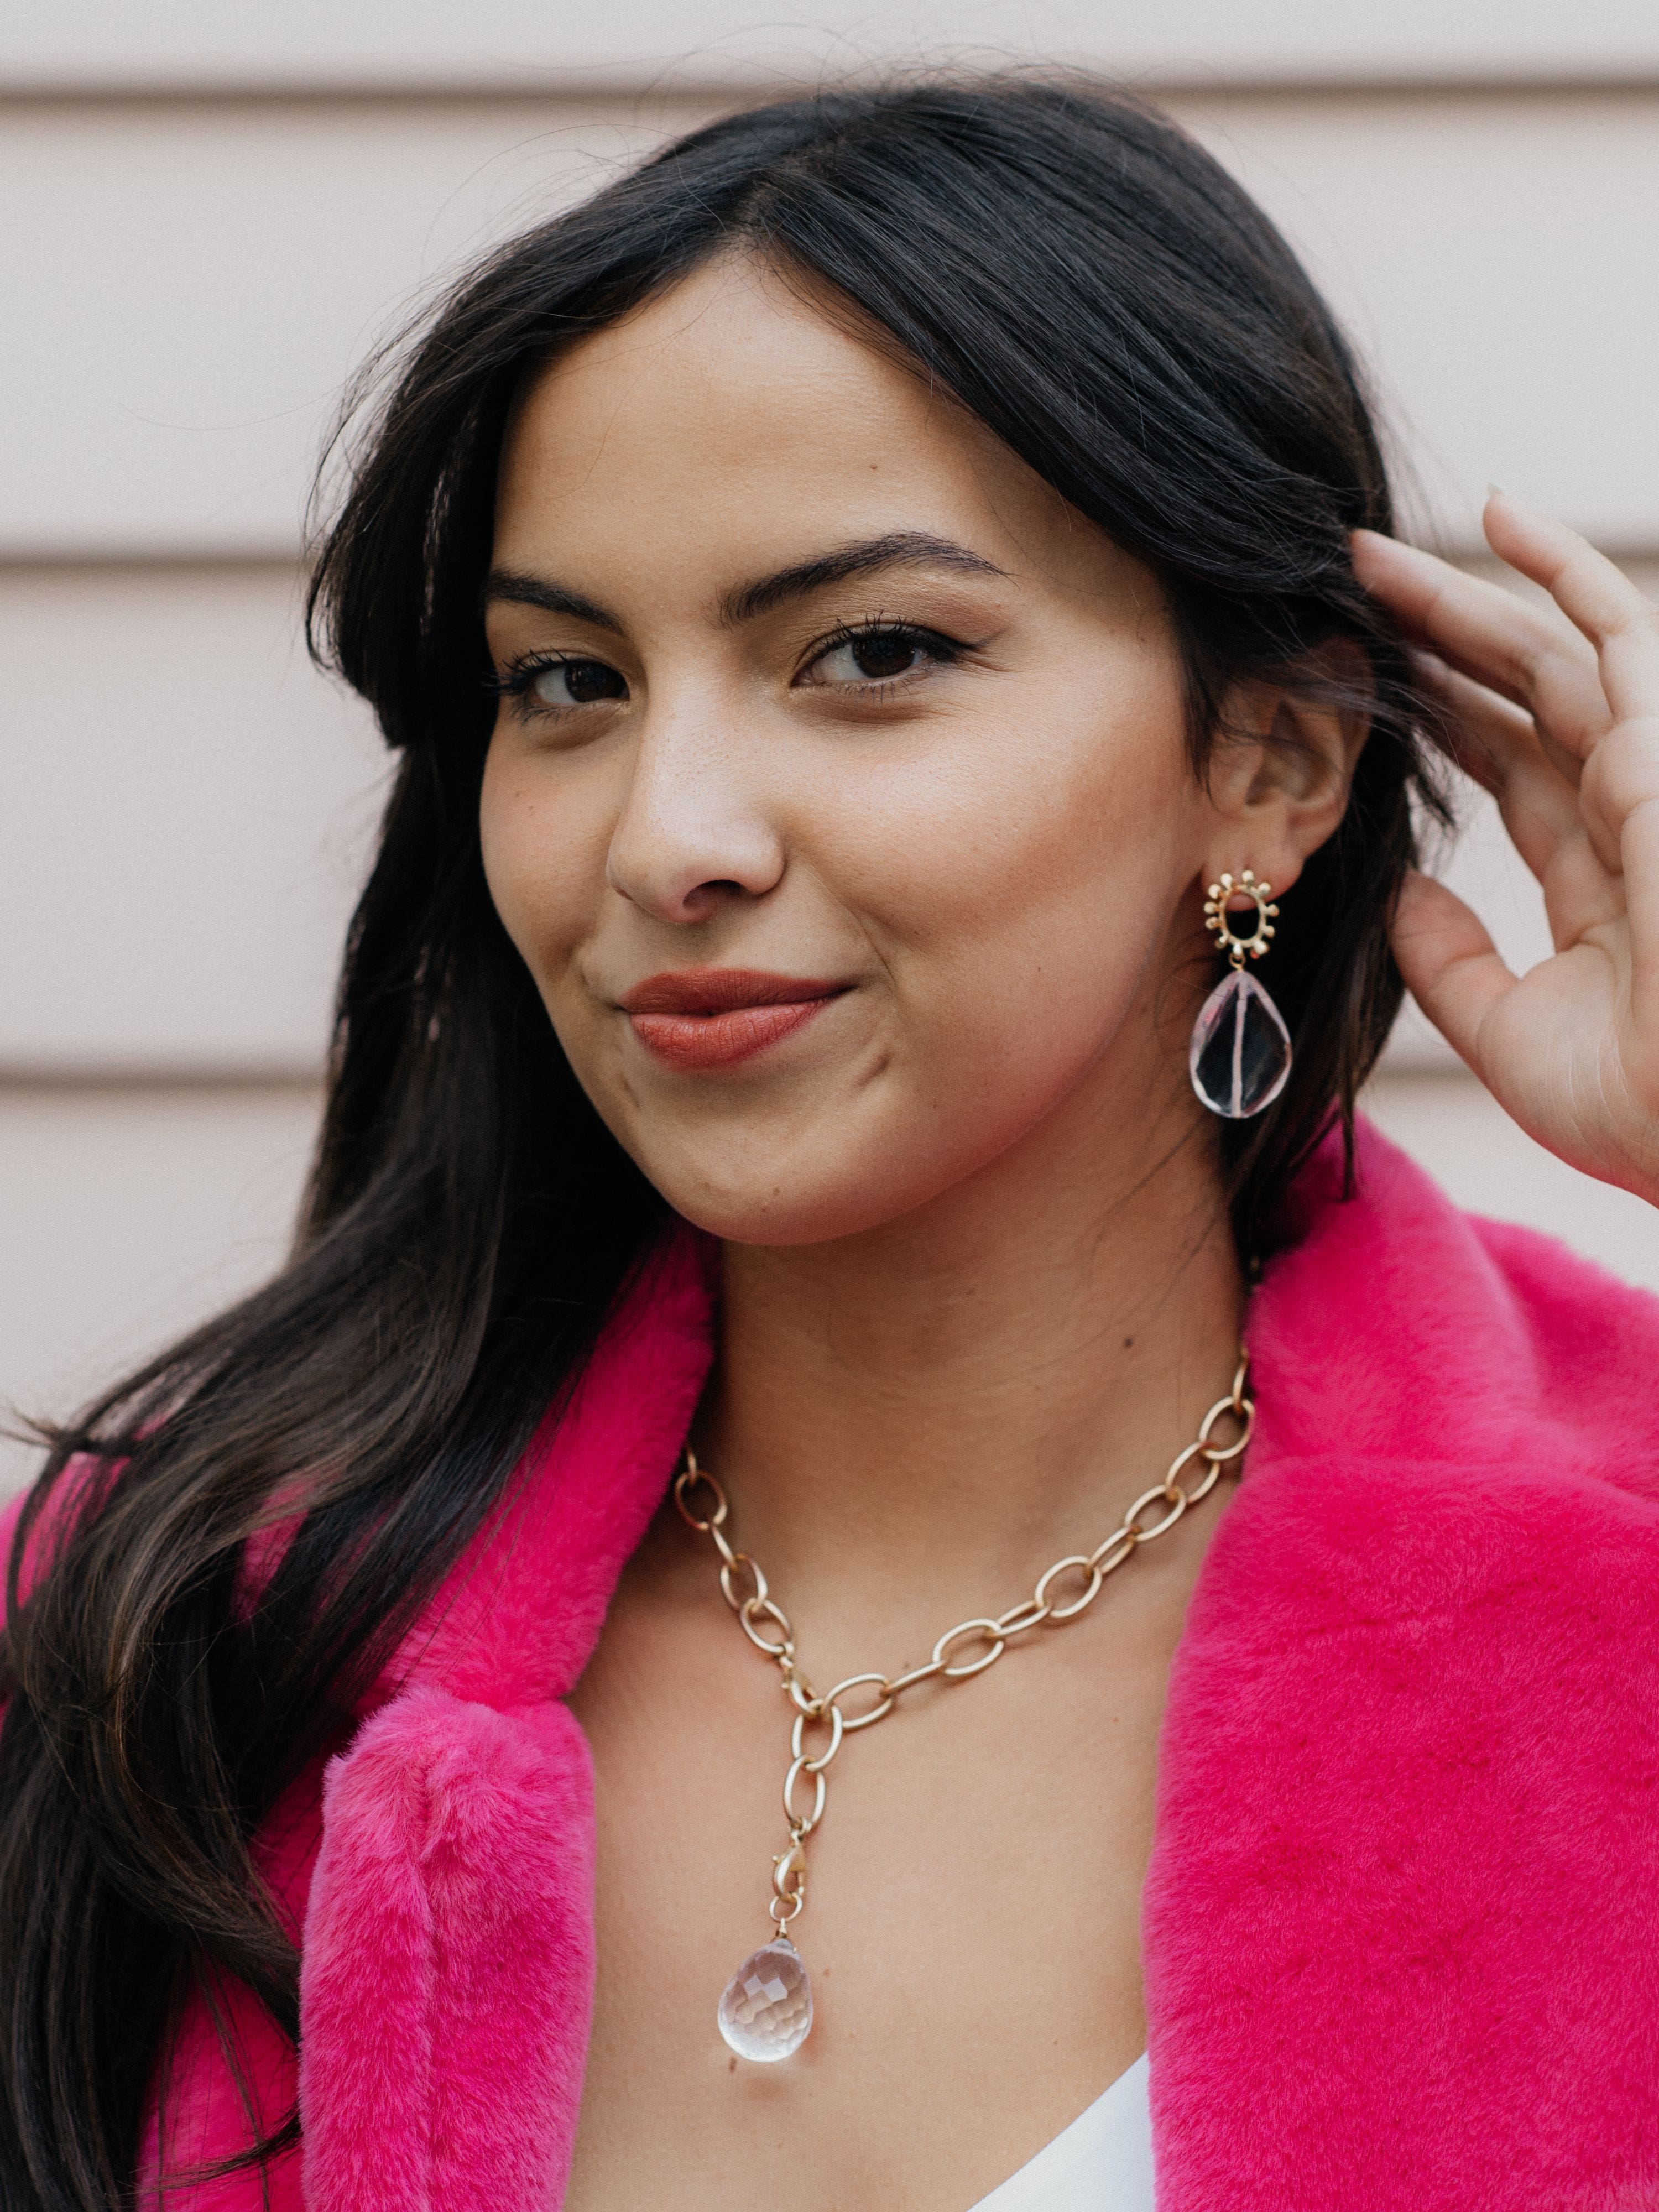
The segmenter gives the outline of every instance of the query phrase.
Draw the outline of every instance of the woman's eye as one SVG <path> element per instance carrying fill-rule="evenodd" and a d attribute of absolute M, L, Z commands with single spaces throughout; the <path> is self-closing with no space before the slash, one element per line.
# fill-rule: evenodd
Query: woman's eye
<path fill-rule="evenodd" d="M 890 682 L 914 672 L 920 665 L 937 664 L 954 657 L 945 641 L 920 630 L 897 627 L 868 629 L 845 637 L 820 653 L 810 668 L 811 682 L 830 685 Z"/>
<path fill-rule="evenodd" d="M 526 688 L 529 697 L 538 706 L 555 709 L 624 698 L 629 695 L 626 681 L 617 671 L 599 661 L 569 659 L 545 665 L 532 675 Z"/>

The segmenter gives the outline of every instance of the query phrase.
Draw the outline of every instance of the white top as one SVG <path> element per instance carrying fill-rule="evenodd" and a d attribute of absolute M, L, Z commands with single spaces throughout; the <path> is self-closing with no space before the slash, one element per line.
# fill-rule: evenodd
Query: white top
<path fill-rule="evenodd" d="M 1154 2201 L 1147 2059 L 1145 2054 L 1086 2110 L 1018 2171 L 972 2208 L 972 2212 L 1153 2212 Z"/>

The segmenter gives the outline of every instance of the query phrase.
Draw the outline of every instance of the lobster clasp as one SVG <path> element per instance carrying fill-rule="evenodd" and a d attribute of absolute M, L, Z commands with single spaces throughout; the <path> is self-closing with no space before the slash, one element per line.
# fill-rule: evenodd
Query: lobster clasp
<path fill-rule="evenodd" d="M 798 1905 L 804 1901 L 806 1871 L 806 1857 L 802 1844 L 797 1839 L 786 1850 L 774 1856 L 774 1889 L 779 1899 Z"/>

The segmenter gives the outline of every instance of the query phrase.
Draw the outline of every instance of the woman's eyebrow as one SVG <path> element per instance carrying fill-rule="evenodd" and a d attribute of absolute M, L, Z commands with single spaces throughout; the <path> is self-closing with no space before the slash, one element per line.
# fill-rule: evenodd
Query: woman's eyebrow
<path fill-rule="evenodd" d="M 526 574 L 493 570 L 486 577 L 481 594 L 482 606 L 501 602 L 525 605 L 569 617 L 621 635 L 624 628 L 620 619 L 586 596 L 553 580 Z"/>
<path fill-rule="evenodd" d="M 1000 578 L 1007 573 L 987 558 L 955 542 L 923 532 L 899 532 L 834 549 L 730 592 L 721 601 L 721 619 L 728 624 L 740 623 L 769 611 L 788 600 L 857 576 L 894 567 L 931 567 Z"/>

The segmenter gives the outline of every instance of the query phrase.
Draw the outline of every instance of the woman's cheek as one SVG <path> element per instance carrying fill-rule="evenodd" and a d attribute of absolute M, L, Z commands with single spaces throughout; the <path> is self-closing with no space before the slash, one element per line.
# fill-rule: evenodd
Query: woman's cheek
<path fill-rule="evenodd" d="M 604 888 L 605 841 L 604 823 L 592 820 L 567 780 L 537 772 L 540 763 L 512 757 L 497 741 L 486 764 L 480 811 L 481 849 L 486 882 L 499 917 L 545 999 L 551 1003 L 573 951 L 589 931 Z"/>
<path fill-rule="evenodd" d="M 1051 1015 L 1082 986 L 1113 997 L 1109 970 L 1137 975 L 1164 929 L 1172 891 L 1187 876 L 1186 848 L 1192 842 L 1191 794 L 1178 716 L 1160 695 L 1126 726 L 1033 711 L 1025 741 L 958 749 L 953 773 L 933 768 L 916 793 L 890 789 L 860 812 L 825 870 L 897 964 L 914 955 L 926 961 L 948 994 L 951 1019 L 1004 1002 L 1021 1024 Z"/>
<path fill-rule="evenodd" d="M 534 842 L 530 826 L 534 811 L 534 782 L 509 739 L 498 731 L 487 756 L 480 797 L 480 848 L 485 879 L 495 911 L 519 951 L 528 958 L 527 928 L 534 879 L 527 861 Z"/>

